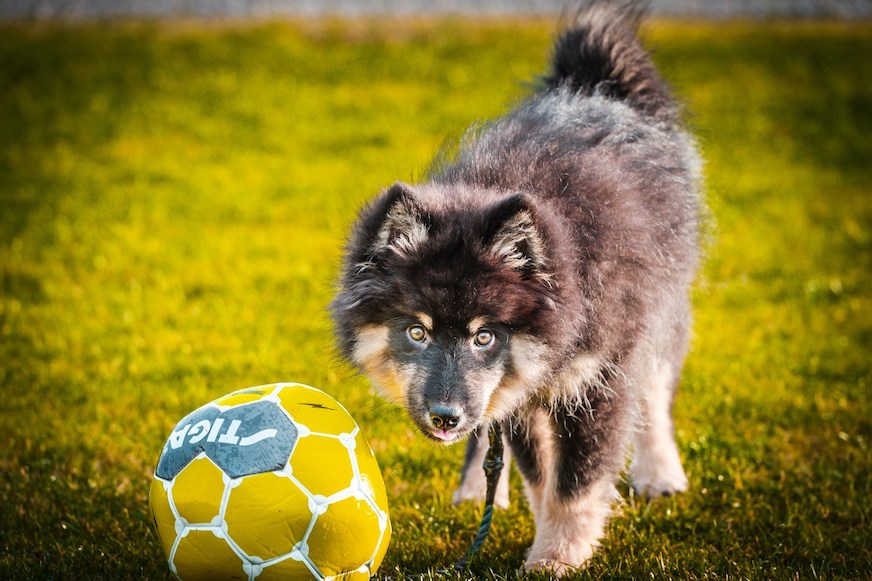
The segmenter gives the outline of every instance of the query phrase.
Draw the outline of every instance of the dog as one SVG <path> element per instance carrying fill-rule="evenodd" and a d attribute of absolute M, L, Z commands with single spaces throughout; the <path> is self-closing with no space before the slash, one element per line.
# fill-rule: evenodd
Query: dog
<path fill-rule="evenodd" d="M 675 440 L 671 408 L 688 347 L 691 318 L 689 293 L 700 259 L 702 164 L 695 141 L 681 121 L 681 109 L 636 36 L 644 9 L 630 3 L 586 2 L 555 41 L 550 67 L 533 94 L 504 116 L 470 129 L 450 153 L 439 155 L 422 184 L 392 184 L 362 209 L 347 242 L 336 295 L 330 307 L 341 353 L 369 377 L 378 393 L 405 406 L 412 421 L 428 439 L 447 444 L 469 439 L 458 499 L 483 497 L 483 477 L 478 474 L 488 424 L 499 422 L 525 486 L 537 530 L 524 567 L 561 576 L 585 565 L 600 542 L 631 450 L 630 481 L 637 492 L 651 496 L 675 494 L 689 487 Z M 506 481 L 502 482 L 498 503 L 508 502 Z"/>

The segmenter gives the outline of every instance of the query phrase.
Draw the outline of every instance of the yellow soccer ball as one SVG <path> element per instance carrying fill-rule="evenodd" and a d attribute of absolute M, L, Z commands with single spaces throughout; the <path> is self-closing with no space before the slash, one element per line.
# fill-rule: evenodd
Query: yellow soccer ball
<path fill-rule="evenodd" d="M 376 459 L 352 417 L 336 400 L 320 390 L 300 384 L 287 383 L 255 387 L 231 393 L 201 407 L 182 419 L 170 434 L 158 461 L 148 501 L 171 572 L 181 579 L 270 579 L 317 580 L 338 578 L 366 580 L 377 571 L 387 549 L 391 532 L 385 488 Z"/>

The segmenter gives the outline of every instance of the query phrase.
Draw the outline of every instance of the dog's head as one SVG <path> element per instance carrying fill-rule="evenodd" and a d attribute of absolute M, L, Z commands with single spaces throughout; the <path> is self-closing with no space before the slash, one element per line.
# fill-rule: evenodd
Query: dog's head
<path fill-rule="evenodd" d="M 404 404 L 414 422 L 428 437 L 448 443 L 461 439 L 484 421 L 504 418 L 528 397 L 527 389 L 549 370 L 547 337 L 556 317 L 553 273 L 549 269 L 549 230 L 534 200 L 524 194 L 498 195 L 488 192 L 450 191 L 444 186 L 423 186 L 419 189 L 397 183 L 363 211 L 349 246 L 339 292 L 332 306 L 342 351 L 370 377 L 381 396 Z"/>

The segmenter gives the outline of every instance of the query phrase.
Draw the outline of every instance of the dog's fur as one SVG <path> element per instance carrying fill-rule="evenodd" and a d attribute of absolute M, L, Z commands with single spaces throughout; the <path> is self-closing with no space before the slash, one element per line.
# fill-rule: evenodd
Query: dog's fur
<path fill-rule="evenodd" d="M 672 432 L 671 405 L 687 348 L 690 319 L 688 292 L 698 260 L 699 187 L 701 163 L 692 138 L 679 125 L 679 109 L 635 35 L 641 12 L 631 4 L 588 3 L 556 42 L 551 68 L 535 94 L 506 116 L 471 130 L 453 154 L 439 158 L 426 182 L 416 185 L 394 184 L 362 211 L 348 245 L 339 290 L 332 307 L 342 352 L 371 378 L 381 395 L 405 405 L 411 418 L 425 435 L 448 444 L 471 434 L 462 484 L 455 499 L 482 497 L 483 481 L 476 463 L 483 453 L 478 432 L 491 421 L 502 422 L 515 461 L 524 479 L 538 529 L 525 566 L 561 574 L 585 564 L 601 538 L 629 447 L 633 447 L 632 482 L 637 491 L 651 495 L 676 493 L 688 487 Z M 504 481 L 497 502 L 509 502 Z"/>

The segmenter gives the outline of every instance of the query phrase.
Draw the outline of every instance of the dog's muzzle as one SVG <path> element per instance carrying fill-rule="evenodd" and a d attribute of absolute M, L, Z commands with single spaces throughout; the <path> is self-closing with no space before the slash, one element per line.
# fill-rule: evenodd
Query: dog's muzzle
<path fill-rule="evenodd" d="M 429 419 L 432 430 L 432 434 L 437 438 L 446 442 L 452 442 L 459 438 L 460 434 L 453 431 L 461 422 L 463 418 L 463 413 L 461 409 L 451 406 L 438 404 L 431 407 L 429 413 Z"/>

